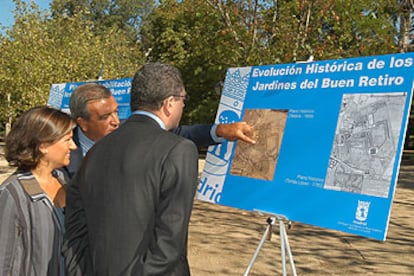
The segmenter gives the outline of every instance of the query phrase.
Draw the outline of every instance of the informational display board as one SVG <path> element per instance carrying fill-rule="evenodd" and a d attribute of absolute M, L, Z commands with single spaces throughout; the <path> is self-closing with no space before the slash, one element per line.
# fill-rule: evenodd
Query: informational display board
<path fill-rule="evenodd" d="M 98 83 L 108 88 L 112 93 L 118 104 L 118 115 L 121 120 L 125 119 L 129 117 L 131 113 L 130 108 L 130 91 L 132 78 L 122 78 L 124 79 L 107 80 L 95 81 L 93 82 Z M 71 82 L 73 83 L 68 83 L 52 84 L 48 100 L 48 105 L 59 109 L 65 112 L 70 113 L 69 108 L 69 103 L 70 97 L 73 91 L 79 86 L 89 82 Z"/>
<path fill-rule="evenodd" d="M 209 148 L 197 193 L 197 199 L 242 209 L 284 216 L 290 220 L 341 231 L 385 241 L 399 168 L 412 97 L 414 73 L 414 54 L 410 53 L 302 63 L 245 67 L 228 69 L 215 123 L 229 123 L 243 120 L 254 126 L 257 145 L 249 145 L 243 142 L 227 142 Z"/>

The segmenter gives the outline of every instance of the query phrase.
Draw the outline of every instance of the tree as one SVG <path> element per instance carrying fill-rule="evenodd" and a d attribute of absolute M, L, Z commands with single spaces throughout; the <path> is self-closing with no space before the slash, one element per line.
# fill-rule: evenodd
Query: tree
<path fill-rule="evenodd" d="M 311 54 L 317 60 L 395 53 L 412 49 L 412 21 L 412 0 L 402 0 L 253 0 L 135 0 L 131 1 L 121 0 L 53 0 L 50 14 L 39 11 L 35 4 L 26 5 L 22 0 L 17 0 L 16 23 L 6 36 L 0 38 L 0 91 L 2 99 L 0 113 L 0 119 L 5 120 L 7 94 L 11 95 L 12 107 L 16 114 L 21 110 L 46 101 L 51 83 L 88 80 L 95 79 L 100 67 L 105 64 L 104 78 L 130 77 L 142 63 L 150 61 L 161 61 L 173 64 L 180 68 L 192 99 L 188 104 L 183 122 L 211 122 L 217 109 L 218 99 L 214 86 L 224 80 L 226 68 L 244 66 L 294 62 L 307 59 Z"/>
<path fill-rule="evenodd" d="M 403 53 L 414 49 L 413 47 L 414 25 L 413 27 L 414 21 L 413 23 L 414 1 L 412 0 L 399 0 L 400 8 L 400 13 L 395 14 L 394 18 L 396 22 L 396 28 L 399 29 L 398 42 L 399 51 Z"/>
<path fill-rule="evenodd" d="M 6 116 L 15 116 L 24 110 L 32 106 L 44 103 L 44 97 L 41 92 L 46 86 L 38 84 L 43 82 L 42 66 L 43 62 L 42 56 L 46 53 L 36 46 L 44 44 L 44 40 L 40 37 L 44 29 L 40 22 L 45 19 L 45 15 L 39 11 L 35 5 L 29 6 L 25 3 L 21 1 L 15 1 L 16 5 L 15 18 L 16 22 L 13 30 L 8 32 L 9 37 L 3 37 L 2 40 L 0 54 L 0 82 L 1 102 L 0 115 L 4 123 Z"/>
<path fill-rule="evenodd" d="M 76 0 L 53 0 L 51 7 L 52 17 L 54 18 L 62 16 L 67 17 L 73 17 L 80 14 L 83 15 L 77 18 L 91 23 L 91 29 L 98 34 L 104 32 L 108 29 L 116 28 L 125 31 L 131 41 L 136 42 L 138 39 L 139 30 L 142 22 L 155 6 L 156 1 L 152 0 Z"/>
<path fill-rule="evenodd" d="M 11 30 L 1 39 L 0 48 L 0 118 L 2 122 L 6 122 L 9 115 L 15 117 L 23 111 L 33 106 L 46 104 L 51 84 L 56 83 L 96 80 L 100 67 L 105 64 L 104 78 L 110 79 L 124 77 L 130 77 L 144 61 L 143 56 L 137 44 L 127 39 L 127 32 L 117 27 L 109 28 L 99 34 L 94 33 L 92 22 L 79 19 L 84 16 L 82 11 L 71 17 L 57 16 L 51 19 L 45 12 L 39 11 L 37 6 L 32 2 L 30 6 L 19 0 L 16 1 L 15 24 Z M 7 98 L 11 94 L 11 108 L 7 107 Z"/>
<path fill-rule="evenodd" d="M 397 52 L 397 47 L 395 39 L 397 32 L 391 19 L 391 14 L 396 12 L 397 2 L 388 0 L 368 1 L 362 0 L 342 0 L 338 1 L 328 0 L 216 0 L 187 0 L 179 1 L 167 0 L 161 2 L 143 24 L 140 35 L 144 53 L 149 53 L 149 59 L 163 61 L 175 64 L 184 72 L 184 77 L 192 99 L 184 118 L 185 122 L 200 121 L 212 121 L 217 105 L 217 99 L 213 86 L 224 78 L 225 70 L 230 67 L 282 63 L 289 63 L 307 59 L 311 54 L 318 60 L 383 54 Z"/>

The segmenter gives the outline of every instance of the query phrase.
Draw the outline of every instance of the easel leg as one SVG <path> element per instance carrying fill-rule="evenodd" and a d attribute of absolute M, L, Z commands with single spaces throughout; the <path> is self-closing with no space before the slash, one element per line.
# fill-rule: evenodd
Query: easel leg
<path fill-rule="evenodd" d="M 284 227 L 284 222 L 281 220 L 279 220 L 280 236 L 281 255 L 282 262 L 283 276 L 285 276 L 287 275 L 286 264 L 286 252 L 285 241 L 283 233 Z"/>
<path fill-rule="evenodd" d="M 279 220 L 280 229 L 280 233 L 281 251 L 282 258 L 283 276 L 287 276 L 286 261 L 286 253 L 287 251 L 290 263 L 290 265 L 292 270 L 292 274 L 295 276 L 297 275 L 296 272 L 295 265 L 293 260 L 293 256 L 291 252 L 290 246 L 288 240 L 285 224 L 283 220 Z"/>
<path fill-rule="evenodd" d="M 267 220 L 268 224 L 264 233 L 256 250 L 246 270 L 244 274 L 244 276 L 248 276 L 259 253 L 268 235 L 271 228 L 274 223 L 275 219 L 274 218 L 270 218 Z"/>
<path fill-rule="evenodd" d="M 294 262 L 290 247 L 288 240 L 285 224 L 281 218 L 278 218 L 279 222 L 280 232 L 280 236 L 281 256 L 282 260 L 283 276 L 287 276 L 286 259 L 286 251 L 288 254 L 291 268 L 293 276 L 297 276 Z M 276 218 L 268 218 L 267 221 L 268 224 L 265 231 L 255 252 L 243 276 L 248 276 L 258 255 L 266 239 L 271 233 L 272 226 L 275 222 Z"/>
<path fill-rule="evenodd" d="M 295 276 L 297 275 L 295 266 L 289 243 L 287 234 L 286 229 L 287 228 L 283 227 L 283 234 L 285 241 L 286 248 L 288 253 L 290 264 L 292 270 L 292 274 Z"/>

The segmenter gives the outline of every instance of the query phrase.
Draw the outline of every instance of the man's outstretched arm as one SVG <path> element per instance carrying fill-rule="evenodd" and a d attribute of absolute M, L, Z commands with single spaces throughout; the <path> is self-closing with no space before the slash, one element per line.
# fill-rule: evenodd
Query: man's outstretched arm
<path fill-rule="evenodd" d="M 253 128 L 245 122 L 238 122 L 236 123 L 225 124 L 211 125 L 185 125 L 169 130 L 178 135 L 186 138 L 191 140 L 199 147 L 206 147 L 223 142 L 225 139 L 230 141 L 239 140 L 252 144 L 254 144 L 257 142 L 251 138 L 253 134 Z"/>

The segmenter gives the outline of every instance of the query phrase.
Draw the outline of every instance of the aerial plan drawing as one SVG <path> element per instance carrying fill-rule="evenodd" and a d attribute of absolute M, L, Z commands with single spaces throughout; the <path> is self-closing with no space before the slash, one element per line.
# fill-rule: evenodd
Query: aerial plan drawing
<path fill-rule="evenodd" d="M 397 149 L 406 98 L 406 93 L 383 93 L 381 94 L 344 94 L 343 97 L 328 168 L 324 188 L 335 190 L 382 197 L 388 196 Z"/>

